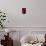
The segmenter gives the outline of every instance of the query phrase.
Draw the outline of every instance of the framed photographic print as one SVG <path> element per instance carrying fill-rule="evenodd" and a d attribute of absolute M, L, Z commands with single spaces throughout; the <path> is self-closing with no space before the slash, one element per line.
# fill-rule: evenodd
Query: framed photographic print
<path fill-rule="evenodd" d="M 22 14 L 26 14 L 26 8 L 22 8 Z"/>

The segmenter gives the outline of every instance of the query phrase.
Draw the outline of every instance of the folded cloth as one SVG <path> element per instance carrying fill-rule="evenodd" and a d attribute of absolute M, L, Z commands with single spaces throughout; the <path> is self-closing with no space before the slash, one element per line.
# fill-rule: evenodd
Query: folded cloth
<path fill-rule="evenodd" d="M 42 44 L 43 43 L 32 44 L 26 43 L 22 43 L 21 46 L 41 46 Z"/>
<path fill-rule="evenodd" d="M 24 43 L 25 44 L 21 44 L 21 46 L 34 46 L 32 44 Z"/>
<path fill-rule="evenodd" d="M 38 44 L 33 44 L 33 46 L 41 46 L 43 44 L 41 43 L 36 43 Z"/>

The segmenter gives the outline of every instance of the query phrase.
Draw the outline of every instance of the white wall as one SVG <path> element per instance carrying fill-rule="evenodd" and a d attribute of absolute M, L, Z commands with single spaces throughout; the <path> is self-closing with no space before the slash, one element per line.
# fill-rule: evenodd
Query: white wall
<path fill-rule="evenodd" d="M 46 2 L 45 4 L 46 0 L 33 0 L 32 5 L 32 26 L 42 26 L 40 27 L 44 26 L 42 27 L 46 26 L 46 20 L 45 22 L 46 18 Z"/>
<path fill-rule="evenodd" d="M 10 29 L 13 31 L 13 30 L 16 31 L 20 31 L 20 37 L 25 34 L 29 33 L 30 35 L 31 31 L 45 31 L 46 31 L 46 0 L 0 0 L 0 9 L 5 12 L 6 12 L 7 17 L 8 21 L 6 24 L 7 27 L 14 27 Z M 22 8 L 25 7 L 27 8 L 27 14 L 23 15 L 21 11 L 21 7 Z M 19 33 L 18 36 L 16 32 L 15 36 L 17 37 L 15 39 L 18 38 Z M 21 27 L 19 28 L 14 28 L 16 27 Z M 17 46 L 19 45 L 17 42 Z M 45 33 L 46 33 L 46 32 L 43 32 Z M 36 32 L 36 33 L 37 33 L 38 32 Z M 13 35 L 13 37 L 14 37 L 14 36 Z M 19 39 L 17 39 L 17 40 L 18 40 Z M 15 43 L 15 42 L 14 41 L 14 43 Z M 15 46 L 15 45 L 14 44 L 14 46 Z"/>
<path fill-rule="evenodd" d="M 8 21 L 6 25 L 8 27 L 46 27 L 46 0 L 0 0 L 0 9 L 3 11 L 5 11 L 8 19 Z M 21 7 L 22 8 L 25 7 L 27 8 L 27 14 L 23 15 L 21 11 Z"/>

